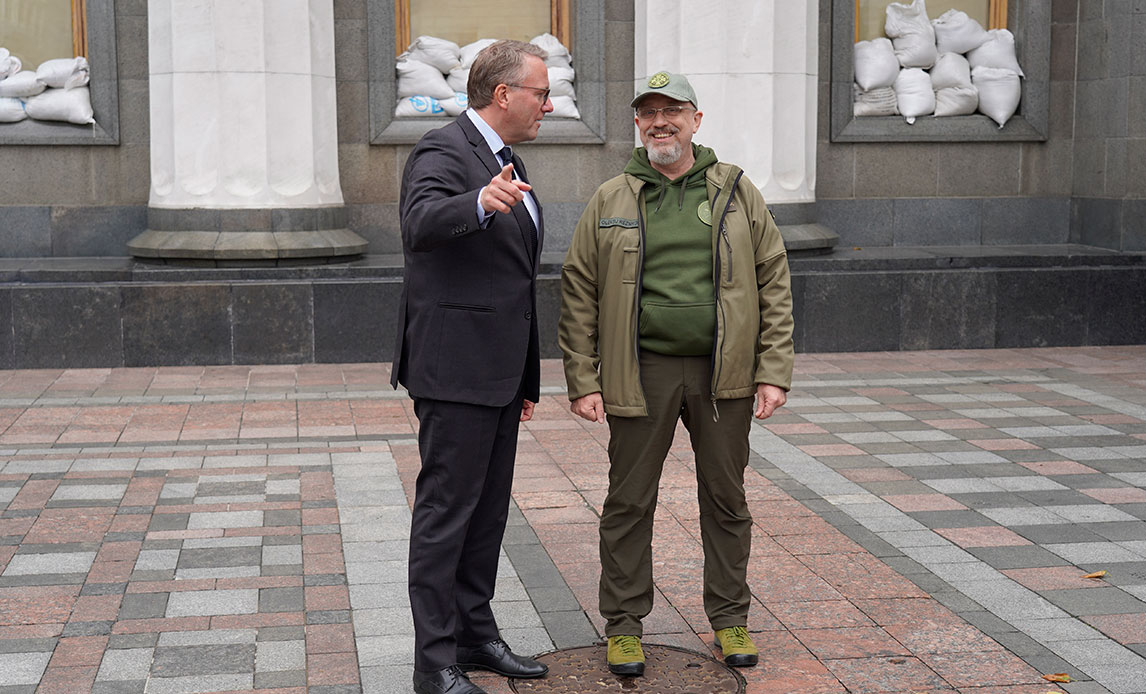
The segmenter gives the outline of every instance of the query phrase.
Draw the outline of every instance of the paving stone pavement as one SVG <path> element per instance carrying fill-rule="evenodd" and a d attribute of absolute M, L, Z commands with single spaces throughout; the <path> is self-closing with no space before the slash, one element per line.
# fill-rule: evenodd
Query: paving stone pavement
<path fill-rule="evenodd" d="M 0 371 L 0 694 L 16 691 L 409 693 L 413 635 L 405 586 L 410 497 L 417 470 L 416 422 L 407 396 L 388 387 L 388 364 Z M 963 694 L 1143 694 L 1146 690 L 1146 346 L 1096 348 L 801 355 L 788 407 L 754 427 L 746 486 L 755 523 L 750 578 L 753 597 L 750 627 L 763 655 L 760 667 L 743 671 L 750 692 L 959 692 Z M 596 524 L 607 485 L 606 429 L 569 414 L 558 361 L 543 363 L 544 396 L 533 421 L 523 426 L 495 608 L 504 636 L 518 650 L 534 653 L 595 643 L 604 624 L 595 609 L 598 576 Z M 646 640 L 714 653 L 701 598 L 702 569 L 692 454 L 682 428 L 665 465 L 654 535 L 655 606 L 646 623 Z M 510 691 L 504 679 L 480 674 L 474 679 L 494 694 Z M 1040 676 L 1067 672 L 1075 682 L 1052 685 Z"/>

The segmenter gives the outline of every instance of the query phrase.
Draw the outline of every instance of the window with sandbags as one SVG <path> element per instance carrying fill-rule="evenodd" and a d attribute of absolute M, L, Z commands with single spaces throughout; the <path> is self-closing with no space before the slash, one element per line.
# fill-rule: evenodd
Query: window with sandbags
<path fill-rule="evenodd" d="M 902 115 L 908 124 L 914 124 L 918 118 L 985 114 L 1002 128 L 1019 109 L 1024 74 L 1018 61 L 1014 36 L 1006 27 L 1006 0 L 913 0 L 909 3 L 857 0 L 854 64 L 855 75 L 853 113 L 857 117 Z"/>
<path fill-rule="evenodd" d="M 395 4 L 397 102 L 394 113 L 397 118 L 459 115 L 467 106 L 467 82 L 470 68 L 479 51 L 498 39 L 508 38 L 532 42 L 546 51 L 553 112 L 550 117 L 578 119 L 580 115 L 576 102 L 575 75 L 570 52 L 573 22 L 570 13 L 570 0 L 477 0 L 473 2 L 457 3 L 450 0 L 398 0 Z"/>
<path fill-rule="evenodd" d="M 89 65 L 87 59 L 86 13 L 84 0 L 0 0 L 0 124 L 10 125 L 29 119 L 39 121 L 89 125 L 95 123 L 89 88 Z"/>

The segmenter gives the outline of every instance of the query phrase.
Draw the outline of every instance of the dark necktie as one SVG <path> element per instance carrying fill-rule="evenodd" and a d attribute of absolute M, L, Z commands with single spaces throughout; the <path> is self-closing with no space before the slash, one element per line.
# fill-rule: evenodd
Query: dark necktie
<path fill-rule="evenodd" d="M 536 256 L 538 236 L 537 228 L 533 221 L 532 216 L 529 211 L 527 206 L 525 210 L 527 219 L 530 221 L 530 232 L 529 236 L 531 256 Z M 507 145 L 498 151 L 498 155 L 501 160 L 503 167 L 508 164 L 512 163 L 512 148 Z M 517 174 L 515 166 L 515 177 L 524 181 L 524 178 Z"/>

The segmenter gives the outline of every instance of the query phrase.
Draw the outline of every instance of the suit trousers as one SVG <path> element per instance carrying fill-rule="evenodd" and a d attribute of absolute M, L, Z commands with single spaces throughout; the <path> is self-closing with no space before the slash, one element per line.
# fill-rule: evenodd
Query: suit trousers
<path fill-rule="evenodd" d="M 753 397 L 718 401 L 719 421 L 714 421 L 714 407 L 710 394 L 711 364 L 710 357 L 673 357 L 642 351 L 640 358 L 640 377 L 649 415 L 642 417 L 609 416 L 609 486 L 600 524 L 600 557 L 602 568 L 599 591 L 599 609 L 606 621 L 605 636 L 642 635 L 642 620 L 653 606 L 652 543 L 654 514 L 661 474 L 679 419 L 685 424 L 694 451 L 704 560 L 703 595 L 706 614 L 714 630 L 746 625 L 750 602 L 747 578 L 752 522 L 744 492 L 744 472 L 748 459 Z"/>
<path fill-rule="evenodd" d="M 490 605 L 495 586 L 500 546 L 507 519 L 522 401 L 520 395 L 502 408 L 420 398 L 413 400 L 419 423 L 419 450 L 422 466 L 418 476 L 411 525 L 409 564 L 409 592 L 415 631 L 415 669 L 426 672 L 440 670 L 456 663 L 456 646 L 477 646 L 500 637 Z"/>

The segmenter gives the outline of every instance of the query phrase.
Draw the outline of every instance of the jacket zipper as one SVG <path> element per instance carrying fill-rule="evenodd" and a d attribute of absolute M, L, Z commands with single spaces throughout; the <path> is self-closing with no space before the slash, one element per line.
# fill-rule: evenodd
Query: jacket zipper
<path fill-rule="evenodd" d="M 715 388 L 719 378 L 719 373 L 717 365 L 717 356 L 721 347 L 720 329 L 724 322 L 724 310 L 721 302 L 720 245 L 718 238 L 714 260 L 714 285 L 715 301 L 717 309 L 717 334 L 714 338 L 712 358 L 712 379 L 710 383 L 710 399 L 714 414 L 714 422 L 719 422 L 719 413 L 717 407 Z M 725 219 L 734 196 L 740 179 L 744 173 L 741 169 L 735 178 L 728 192 L 728 198 L 719 218 L 717 229 L 718 236 L 723 238 L 728 247 L 729 270 L 728 275 L 731 281 L 731 259 L 732 251 L 725 224 Z M 720 368 L 724 365 L 721 359 Z M 716 198 L 720 195 L 718 190 Z"/>
<path fill-rule="evenodd" d="M 639 357 L 640 353 L 639 342 L 640 302 L 643 272 L 643 262 L 645 251 L 645 223 L 642 208 L 643 185 L 637 198 L 638 229 L 639 235 L 637 269 L 634 297 L 634 322 L 633 339 L 634 353 L 638 361 L 638 373 L 639 371 Z M 638 374 L 638 383 L 641 381 Z M 646 401 L 646 412 L 647 410 L 647 399 Z M 644 398 L 644 392 L 641 397 Z"/>

